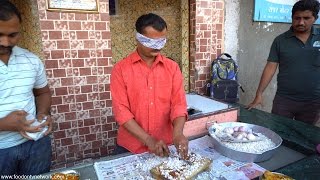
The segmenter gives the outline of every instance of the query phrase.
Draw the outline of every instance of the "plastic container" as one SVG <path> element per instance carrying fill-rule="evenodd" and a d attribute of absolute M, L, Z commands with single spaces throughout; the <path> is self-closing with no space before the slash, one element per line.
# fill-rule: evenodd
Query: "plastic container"
<path fill-rule="evenodd" d="M 43 137 L 45 133 L 48 129 L 48 127 L 46 126 L 39 132 L 32 133 L 30 132 L 26 132 L 27 135 L 35 141 L 36 141 Z M 34 118 L 31 118 L 31 115 L 28 115 L 27 118 L 27 120 L 31 120 L 35 119 L 35 121 L 30 125 L 33 126 L 37 126 L 46 122 L 47 118 L 47 116 L 44 117 L 41 122 L 40 122 L 32 116 Z"/>

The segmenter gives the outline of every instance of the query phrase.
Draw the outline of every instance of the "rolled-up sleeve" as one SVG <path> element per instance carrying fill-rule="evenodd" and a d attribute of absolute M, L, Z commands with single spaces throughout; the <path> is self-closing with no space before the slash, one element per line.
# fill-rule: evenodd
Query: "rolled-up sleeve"
<path fill-rule="evenodd" d="M 174 76 L 172 80 L 173 81 L 172 83 L 173 85 L 171 97 L 171 107 L 170 120 L 172 121 L 178 117 L 185 116 L 187 120 L 187 117 L 188 119 L 186 98 L 183 81 L 183 77 L 178 65 L 175 68 Z"/>
<path fill-rule="evenodd" d="M 130 111 L 128 98 L 126 89 L 126 85 L 122 74 L 121 67 L 116 64 L 113 69 L 111 75 L 111 82 L 110 86 L 112 98 L 112 105 L 113 113 L 115 117 L 115 120 L 121 125 L 134 118 L 134 116 Z"/>

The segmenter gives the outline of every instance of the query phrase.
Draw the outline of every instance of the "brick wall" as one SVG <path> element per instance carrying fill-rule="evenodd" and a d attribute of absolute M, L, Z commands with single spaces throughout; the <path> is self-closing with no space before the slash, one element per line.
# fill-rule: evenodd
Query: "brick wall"
<path fill-rule="evenodd" d="M 112 67 L 111 60 L 111 48 L 110 25 L 108 10 L 108 0 L 100 0 L 100 12 L 97 14 L 54 12 L 46 11 L 46 0 L 37 0 L 42 38 L 43 53 L 45 57 L 45 64 L 50 87 L 52 91 L 53 100 L 52 109 L 52 116 L 54 121 L 53 138 L 53 168 L 72 166 L 79 160 L 85 159 L 88 161 L 93 158 L 109 154 L 115 143 L 116 129 L 114 120 L 112 116 L 110 89 L 110 75 Z"/>
<path fill-rule="evenodd" d="M 194 63 L 195 64 L 196 46 L 195 39 L 196 41 L 196 0 L 189 0 L 190 4 L 190 13 L 189 17 L 190 21 L 189 23 L 190 29 L 189 27 L 189 32 L 190 38 L 189 36 L 190 46 L 189 44 L 190 49 L 190 51 L 189 49 L 190 54 L 189 61 L 190 59 L 189 66 L 190 70 L 189 71 L 190 80 L 189 85 L 190 91 L 195 91 L 195 69 Z"/>
<path fill-rule="evenodd" d="M 223 45 L 223 35 L 224 13 L 224 0 L 190 0 L 190 90 L 202 94 L 206 94 L 206 85 L 210 77 L 210 65 L 213 59 L 215 59 L 217 55 L 221 54 Z"/>

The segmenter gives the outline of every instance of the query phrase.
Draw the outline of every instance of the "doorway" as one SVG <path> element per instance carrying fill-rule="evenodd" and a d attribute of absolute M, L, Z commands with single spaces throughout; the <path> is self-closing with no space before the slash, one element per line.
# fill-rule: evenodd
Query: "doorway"
<path fill-rule="evenodd" d="M 116 63 L 134 51 L 136 47 L 135 32 L 135 23 L 138 17 L 144 14 L 152 12 L 164 18 L 168 27 L 167 43 L 162 52 L 165 56 L 169 57 L 178 63 L 183 74 L 184 78 L 185 90 L 188 91 L 189 79 L 189 5 L 187 0 L 159 0 L 155 1 L 143 0 L 133 0 L 129 3 L 125 0 L 109 0 L 110 5 L 112 4 L 113 8 L 113 12 L 110 16 L 110 20 L 111 42 L 113 63 Z"/>

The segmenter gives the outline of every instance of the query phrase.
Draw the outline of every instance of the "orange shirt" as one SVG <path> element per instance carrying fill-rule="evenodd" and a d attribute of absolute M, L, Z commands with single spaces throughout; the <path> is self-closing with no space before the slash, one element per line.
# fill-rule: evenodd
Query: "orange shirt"
<path fill-rule="evenodd" d="M 128 121 L 133 119 L 150 135 L 159 140 L 161 139 L 168 144 L 172 144 L 173 129 L 172 122 L 175 118 L 183 116 L 187 117 L 187 109 L 185 93 L 183 86 L 183 77 L 177 63 L 159 54 L 156 59 L 151 68 L 149 68 L 136 51 L 116 64 L 113 68 L 111 75 L 111 88 L 113 112 L 116 120 L 120 126 L 118 132 L 117 143 L 134 153 L 141 153 L 149 150 L 140 141 L 130 134 L 122 125 Z"/>

